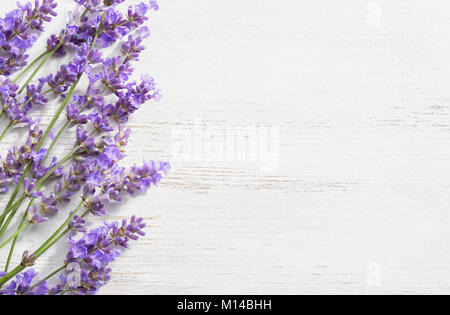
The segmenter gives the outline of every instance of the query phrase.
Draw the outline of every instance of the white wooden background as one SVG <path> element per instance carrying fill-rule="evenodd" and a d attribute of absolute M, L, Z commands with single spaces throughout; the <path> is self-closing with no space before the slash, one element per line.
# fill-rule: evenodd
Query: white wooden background
<path fill-rule="evenodd" d="M 174 168 L 157 189 L 112 210 L 112 220 L 137 214 L 150 221 L 147 237 L 138 243 L 115 264 L 112 282 L 100 292 L 106 294 L 278 294 L 328 293 L 362 294 L 450 293 L 450 120 L 450 41 L 449 2 L 445 0 L 424 1 L 296 0 L 271 1 L 267 0 L 161 0 L 161 10 L 152 17 L 149 49 L 138 70 L 143 73 L 150 73 L 157 79 L 165 96 L 162 102 L 145 106 L 129 124 L 135 133 L 129 147 L 127 163 L 138 162 L 143 158 L 170 160 Z M 200 152 L 206 146 L 198 143 L 180 153 L 180 136 L 188 132 L 205 137 L 204 129 L 222 132 L 247 127 L 259 129 L 265 127 L 280 134 L 270 144 L 279 159 L 279 168 L 265 169 L 267 160 L 208 161 Z M 27 234 L 31 239 L 21 241 L 20 249 L 34 248 L 51 233 L 48 226 L 42 226 Z M 60 264 L 65 244 L 43 258 L 40 267 L 48 271 Z M 73 1 L 60 0 L 62 14 L 52 26 L 60 27 Z M 11 135 L 0 146 L 3 153 L 16 139 Z M 13 7 L 13 2 L 2 3 L 2 10 Z M 220 139 L 202 139 L 210 143 Z"/>

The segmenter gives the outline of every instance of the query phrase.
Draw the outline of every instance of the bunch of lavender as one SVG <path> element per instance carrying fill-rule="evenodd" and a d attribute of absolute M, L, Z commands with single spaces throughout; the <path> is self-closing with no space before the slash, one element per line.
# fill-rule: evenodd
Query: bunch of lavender
<path fill-rule="evenodd" d="M 75 0 L 76 6 L 65 28 L 57 35 L 52 35 L 48 40 L 45 52 L 34 61 L 13 82 L 5 77 L 1 79 L 0 98 L 3 106 L 1 118 L 6 116 L 7 126 L 0 135 L 0 139 L 6 136 L 11 128 L 25 128 L 28 136 L 24 145 L 11 147 L 0 165 L 0 194 L 6 195 L 14 188 L 0 217 L 0 249 L 10 246 L 5 268 L 0 274 L 0 294 L 17 295 L 76 294 L 95 294 L 109 279 L 109 264 L 120 255 L 121 249 L 128 248 L 129 242 L 145 235 L 142 230 L 145 226 L 142 219 L 132 218 L 130 222 L 106 224 L 87 233 L 86 216 L 103 216 L 107 214 L 109 204 L 122 202 L 126 196 L 132 196 L 144 192 L 153 185 L 157 185 L 170 168 L 169 163 L 152 161 L 128 168 L 120 166 L 131 132 L 124 125 L 139 108 L 151 100 L 157 101 L 162 97 L 152 77 L 144 74 L 138 82 L 132 79 L 134 72 L 133 64 L 139 60 L 140 55 L 145 48 L 142 43 L 150 34 L 148 27 L 144 25 L 151 10 L 159 10 L 158 4 L 154 0 L 130 7 L 123 14 L 119 5 L 125 0 Z M 30 225 L 48 224 L 53 217 L 77 198 L 81 199 L 78 206 L 70 211 L 67 220 L 36 250 L 23 253 L 21 263 L 10 271 L 10 264 L 18 241 Z M 64 264 L 48 276 L 39 281 L 37 272 L 30 267 L 55 244 L 68 235 L 83 232 L 83 236 L 77 241 L 69 239 L 70 248 Z M 48 15 L 55 15 L 53 0 L 45 0 L 41 6 L 36 0 L 35 9 L 30 4 L 20 8 L 32 22 L 28 23 L 28 28 L 41 30 L 43 21 L 49 20 Z M 42 131 L 39 119 L 33 118 L 34 108 L 42 108 L 56 100 L 60 105 L 46 129 Z M 72 150 L 64 157 L 55 156 L 48 161 L 61 136 L 71 130 L 75 130 L 75 139 Z M 49 59 L 70 54 L 70 62 L 61 65 L 56 74 L 48 74 L 34 80 Z M 104 57 L 107 47 L 118 47 L 120 52 L 110 57 Z M 18 228 L 11 231 L 11 224 L 19 213 L 23 213 Z M 21 87 L 16 84 L 35 66 L 35 70 Z M 55 133 L 54 126 L 63 116 L 65 112 L 65 124 Z M 48 282 L 59 275 L 59 282 L 51 287 Z M 78 88 L 84 79 L 86 87 L 81 93 Z"/>

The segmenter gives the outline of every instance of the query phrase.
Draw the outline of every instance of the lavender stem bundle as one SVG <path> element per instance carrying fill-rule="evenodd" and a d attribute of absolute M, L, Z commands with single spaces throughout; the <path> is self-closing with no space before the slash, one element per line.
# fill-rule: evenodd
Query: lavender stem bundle
<path fill-rule="evenodd" d="M 1 108 L 0 119 L 6 126 L 0 132 L 0 142 L 14 129 L 25 130 L 26 140 L 23 145 L 10 148 L 0 163 L 0 198 L 5 198 L 6 204 L 0 212 L 0 249 L 9 248 L 5 267 L 0 273 L 0 295 L 37 295 L 94 294 L 110 280 L 110 265 L 130 243 L 145 235 L 143 219 L 134 216 L 128 221 L 108 223 L 88 231 L 85 220 L 89 215 L 102 216 L 108 214 L 108 204 L 122 202 L 126 196 L 133 196 L 157 185 L 170 168 L 167 162 L 151 161 L 128 168 L 120 166 L 131 132 L 124 126 L 132 115 L 148 101 L 157 101 L 162 97 L 152 77 L 145 75 L 138 81 L 133 80 L 134 67 L 145 47 L 141 43 L 151 34 L 146 24 L 150 10 L 159 10 L 157 1 L 147 1 L 121 10 L 122 0 L 74 0 L 74 9 L 65 28 L 60 33 L 51 36 L 41 54 L 27 65 L 26 51 L 34 45 L 45 24 L 56 15 L 56 0 L 36 0 L 34 4 L 18 5 L 17 9 L 0 18 L 0 96 Z M 24 238 L 29 227 L 38 224 L 46 224 L 50 236 L 37 250 L 23 252 L 20 265 L 11 267 L 17 243 Z M 69 235 L 69 248 L 65 257 L 52 273 L 42 277 L 32 268 L 47 251 Z M 53 150 L 63 135 L 75 130 L 73 149 L 63 157 L 53 156 Z M 45 131 L 40 128 L 40 119 L 36 117 L 36 109 L 43 110 L 49 102 L 58 102 L 59 106 Z M 70 61 L 60 66 L 55 74 L 42 73 L 49 60 L 63 56 Z M 52 228 L 50 223 L 53 216 L 61 211 L 68 207 L 67 218 L 61 225 Z M 69 203 L 79 198 L 78 205 L 70 211 Z M 59 130 L 54 130 L 55 125 L 64 118 L 65 122 Z M 114 50 L 111 57 L 106 57 L 107 50 Z M 15 219 L 19 222 L 17 227 L 12 225 Z"/>

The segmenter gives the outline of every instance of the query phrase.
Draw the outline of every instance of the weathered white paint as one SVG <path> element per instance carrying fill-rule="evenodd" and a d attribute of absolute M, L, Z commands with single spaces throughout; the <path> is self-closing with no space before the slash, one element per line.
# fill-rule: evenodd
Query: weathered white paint
<path fill-rule="evenodd" d="M 102 294 L 182 294 L 401 293 L 450 293 L 449 211 L 450 167 L 450 54 L 449 1 L 437 0 L 432 2 L 388 0 L 373 1 L 287 0 L 281 2 L 238 0 L 161 1 L 161 11 L 153 16 L 148 51 L 138 68 L 141 73 L 149 72 L 158 80 L 165 96 L 161 103 L 146 106 L 129 124 L 134 130 L 127 163 L 138 162 L 142 157 L 173 161 L 173 170 L 158 189 L 114 209 L 112 220 L 136 214 L 151 219 L 148 236 L 116 263 L 112 282 L 102 290 Z M 265 173 L 260 162 L 216 162 L 183 160 L 172 151 L 180 145 L 180 130 L 195 132 L 199 127 L 223 132 L 234 128 L 279 127 L 279 170 Z M 21 249 L 34 248 L 52 232 L 41 226 L 20 244 Z M 42 258 L 41 267 L 48 270 L 59 263 L 64 247 L 62 243 L 60 248 Z M 16 139 L 11 136 L 0 145 L 3 153 Z M 14 6 L 5 2 L 4 8 Z"/>

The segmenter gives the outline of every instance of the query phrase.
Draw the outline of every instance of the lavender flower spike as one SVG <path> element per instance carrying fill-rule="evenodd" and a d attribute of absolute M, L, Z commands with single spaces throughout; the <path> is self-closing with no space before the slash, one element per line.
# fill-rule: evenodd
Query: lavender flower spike
<path fill-rule="evenodd" d="M 48 220 L 44 218 L 40 216 L 41 215 L 37 212 L 37 208 L 34 206 L 30 208 L 27 213 L 27 219 L 29 223 L 33 224 L 37 224 L 42 223 L 47 221 Z"/>

